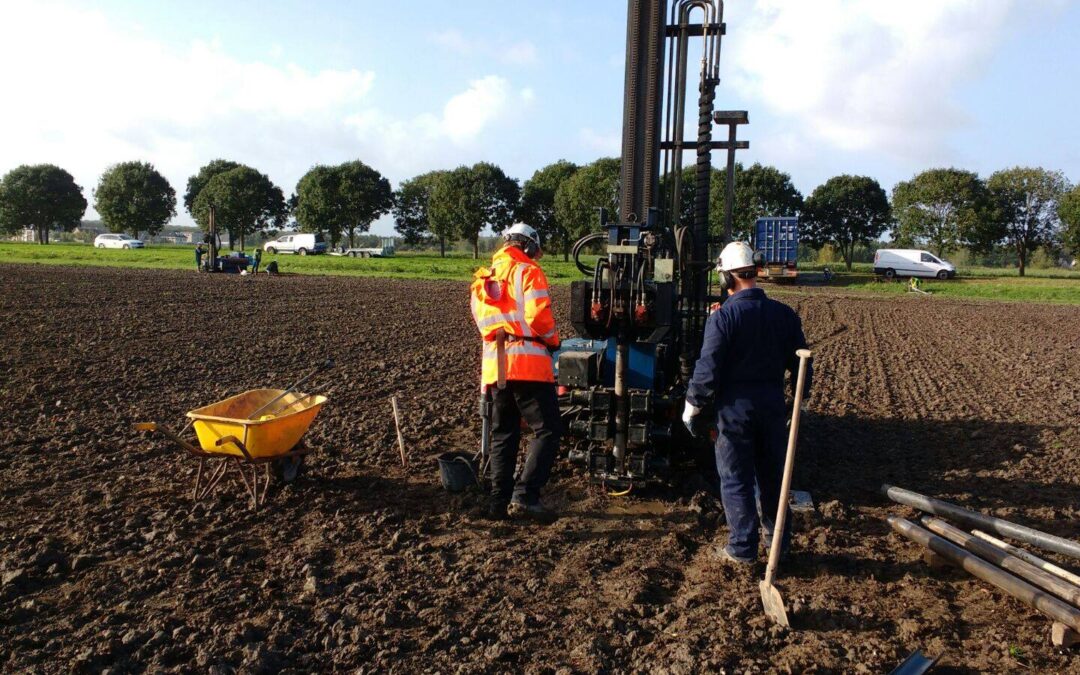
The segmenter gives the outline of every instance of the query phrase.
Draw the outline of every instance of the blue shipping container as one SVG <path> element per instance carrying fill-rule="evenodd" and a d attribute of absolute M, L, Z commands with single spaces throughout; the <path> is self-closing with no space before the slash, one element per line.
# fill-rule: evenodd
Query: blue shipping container
<path fill-rule="evenodd" d="M 765 217 L 756 219 L 752 249 L 764 252 L 767 265 L 795 264 L 797 260 L 799 234 L 798 217 Z"/>

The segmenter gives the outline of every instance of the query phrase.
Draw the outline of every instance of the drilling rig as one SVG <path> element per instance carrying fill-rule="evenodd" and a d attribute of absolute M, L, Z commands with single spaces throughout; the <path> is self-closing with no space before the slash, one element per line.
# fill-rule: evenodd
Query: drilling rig
<path fill-rule="evenodd" d="M 587 279 L 571 283 L 571 322 L 580 337 L 565 340 L 556 360 L 560 400 L 572 460 L 583 463 L 594 478 L 610 485 L 629 487 L 666 479 L 678 460 L 706 450 L 707 439 L 694 439 L 683 429 L 679 417 L 700 348 L 710 305 L 723 299 L 712 294 L 710 273 L 715 249 L 731 239 L 735 150 L 748 148 L 748 142 L 735 140 L 738 126 L 748 122 L 746 111 L 716 111 L 714 103 L 719 74 L 721 42 L 725 32 L 722 0 L 667 0 L 629 0 L 619 207 L 613 219 L 601 208 L 599 231 L 579 239 L 573 247 L 574 261 Z M 723 235 L 709 235 L 709 188 L 712 150 L 727 150 L 726 206 Z M 686 152 L 695 152 L 694 201 L 691 222 L 682 222 L 683 161 Z M 686 119 L 693 121 L 688 77 L 692 52 L 701 54 L 697 93 L 696 138 L 687 139 Z M 582 254 L 599 247 L 603 252 L 593 267 L 582 261 Z M 727 140 L 712 140 L 713 125 L 727 126 Z"/>

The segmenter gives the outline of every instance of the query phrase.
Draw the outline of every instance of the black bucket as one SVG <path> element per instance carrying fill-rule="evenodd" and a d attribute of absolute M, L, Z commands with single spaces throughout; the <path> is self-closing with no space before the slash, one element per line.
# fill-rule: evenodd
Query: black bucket
<path fill-rule="evenodd" d="M 441 482 L 444 488 L 451 492 L 461 492 L 469 487 L 477 484 L 476 468 L 470 455 L 460 452 L 447 452 L 440 454 L 437 458 Z"/>

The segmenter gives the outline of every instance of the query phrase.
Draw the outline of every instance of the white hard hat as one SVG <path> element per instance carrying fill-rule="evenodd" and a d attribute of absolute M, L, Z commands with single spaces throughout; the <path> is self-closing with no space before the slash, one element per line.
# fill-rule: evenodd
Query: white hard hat
<path fill-rule="evenodd" d="M 535 229 L 529 225 L 524 223 L 515 223 L 503 233 L 504 240 L 509 241 L 515 236 L 523 237 L 533 242 L 538 250 L 541 248 L 541 241 L 539 233 Z"/>
<path fill-rule="evenodd" d="M 741 241 L 736 241 L 729 244 L 722 250 L 717 267 L 719 271 L 732 272 L 756 267 L 753 258 L 754 254 L 752 249 L 749 244 Z"/>

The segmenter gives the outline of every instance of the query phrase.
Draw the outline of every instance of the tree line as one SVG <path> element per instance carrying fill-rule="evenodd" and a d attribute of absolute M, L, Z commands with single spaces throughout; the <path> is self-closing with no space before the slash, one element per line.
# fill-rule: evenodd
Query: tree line
<path fill-rule="evenodd" d="M 425 173 L 403 181 L 396 189 L 375 169 L 358 160 L 331 166 L 315 165 L 301 178 L 289 199 L 267 175 L 238 162 L 215 158 L 188 179 L 182 204 L 205 231 L 211 204 L 221 227 L 243 248 L 245 237 L 289 224 L 302 231 L 325 233 L 333 246 L 367 232 L 376 218 L 392 213 L 396 229 L 410 246 L 437 246 L 444 256 L 448 243 L 469 241 L 476 257 L 482 231 L 500 232 L 519 220 L 538 228 L 549 250 L 561 250 L 565 258 L 574 240 L 598 229 L 598 206 L 617 213 L 620 161 L 603 157 L 583 167 L 562 159 L 538 170 L 522 184 L 488 161 Z M 748 240 L 755 220 L 762 216 L 800 216 L 802 240 L 812 246 L 834 245 L 850 269 L 855 248 L 875 240 L 890 230 L 895 245 L 928 247 L 941 257 L 963 246 L 979 253 L 1003 246 L 1015 252 L 1022 276 L 1032 252 L 1042 245 L 1060 253 L 1080 255 L 1080 186 L 1072 186 L 1062 173 L 1041 168 L 1015 167 L 995 172 L 985 180 L 973 172 L 952 168 L 931 168 L 895 185 L 890 196 L 872 177 L 847 175 L 832 177 L 804 198 L 781 169 L 757 163 L 747 167 L 736 164 L 733 235 Z M 23 165 L 0 178 L 0 230 L 11 233 L 27 227 L 37 231 L 39 241 L 47 244 L 49 231 L 70 231 L 77 227 L 88 205 L 70 173 L 52 165 Z M 96 209 L 109 231 L 154 235 L 176 215 L 176 193 L 165 178 L 148 162 L 125 162 L 106 169 L 93 193 Z M 710 227 L 715 235 L 721 234 L 725 197 L 724 173 L 714 168 L 709 195 Z M 695 198 L 694 167 L 684 169 L 678 203 L 682 222 L 690 222 Z"/>

